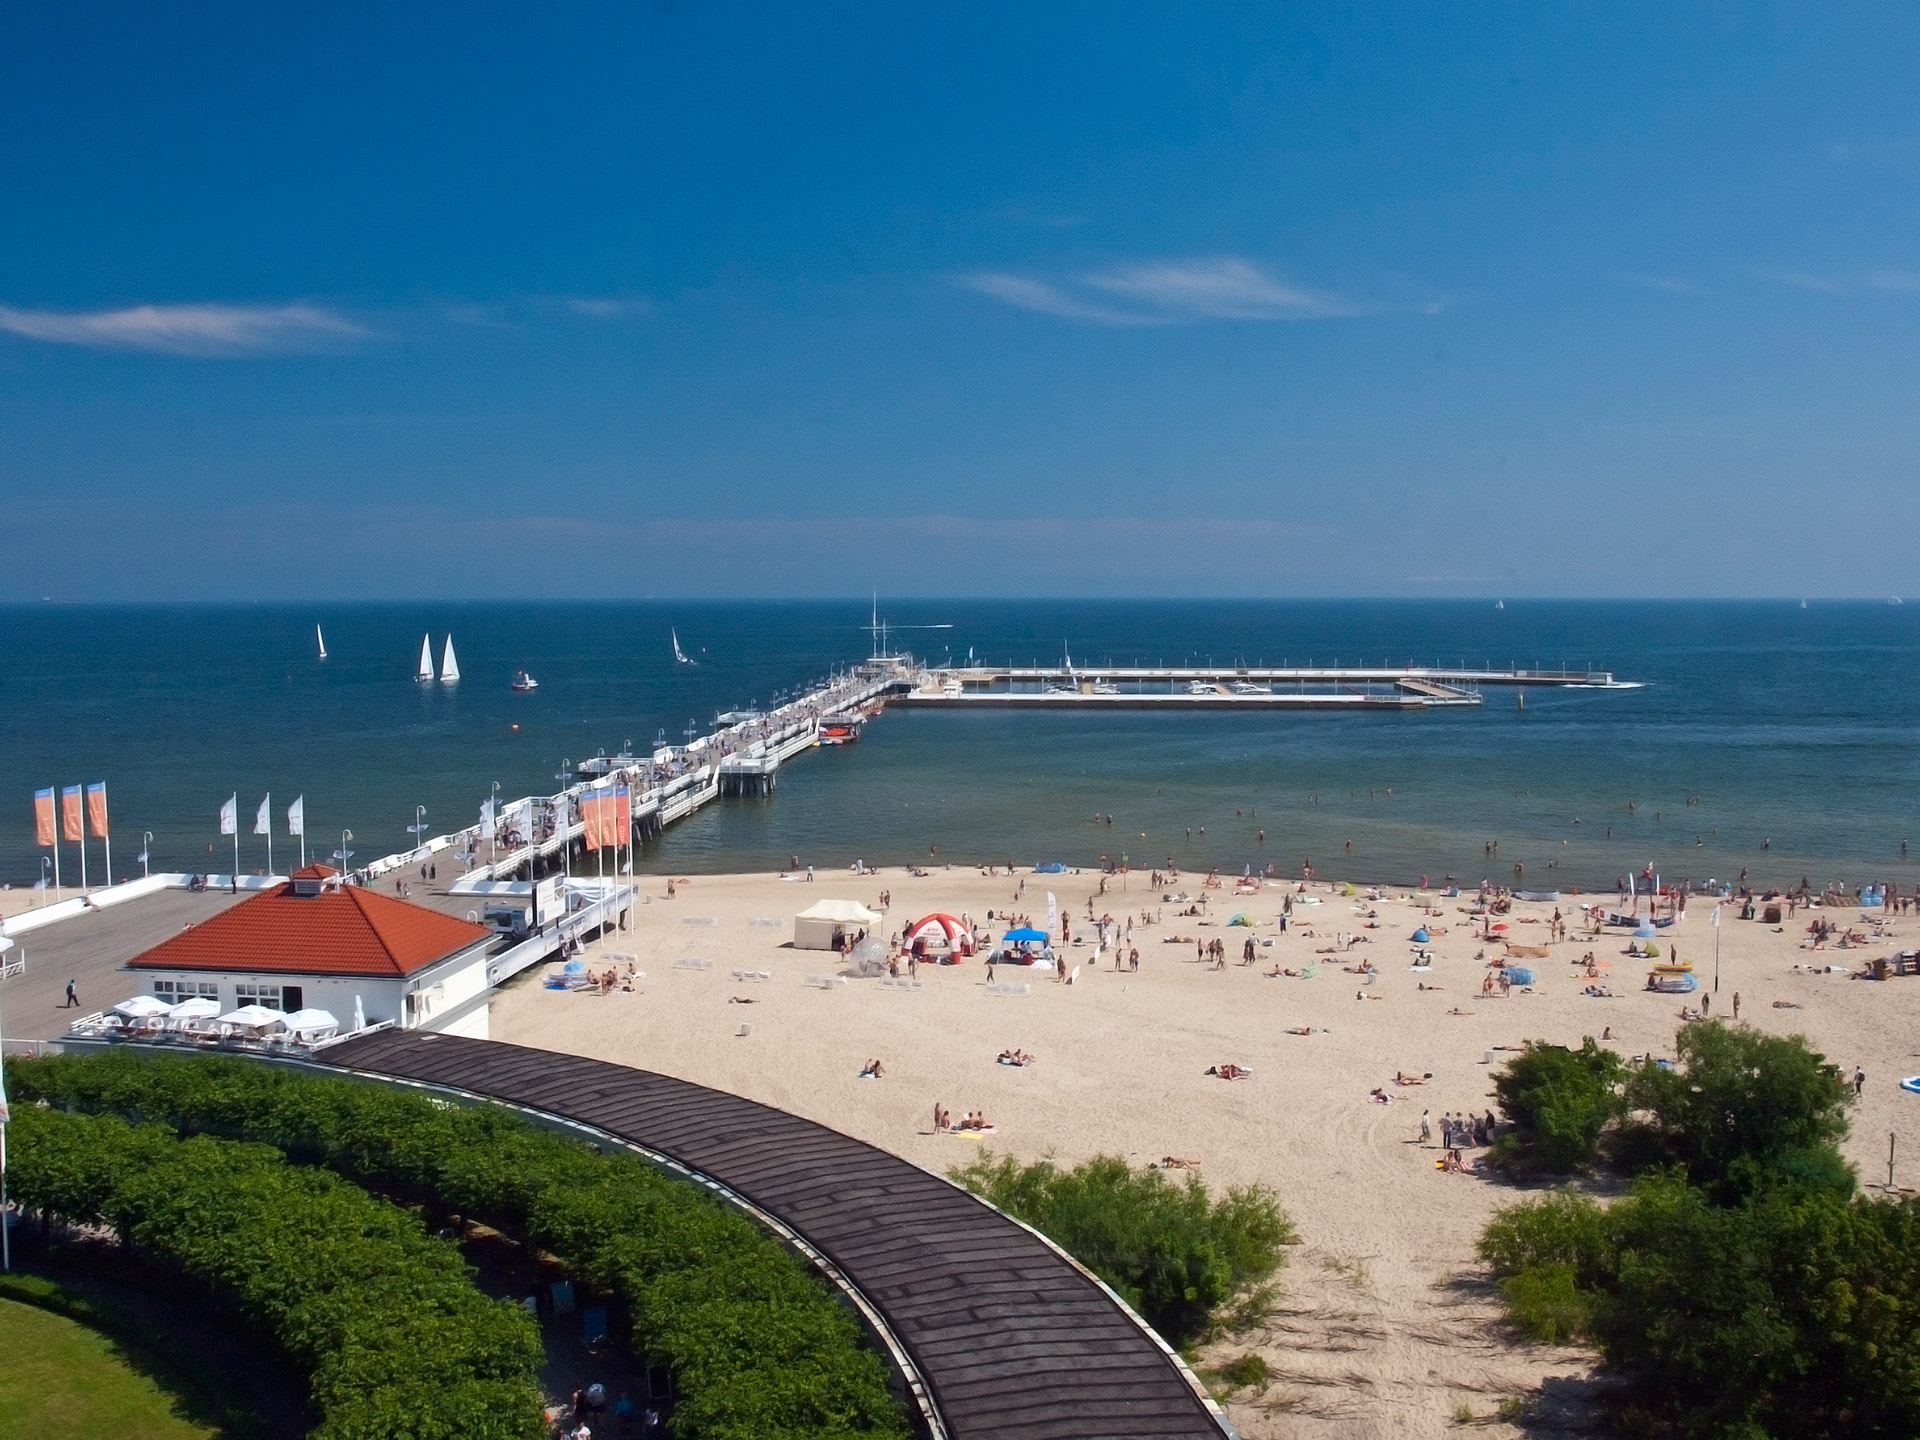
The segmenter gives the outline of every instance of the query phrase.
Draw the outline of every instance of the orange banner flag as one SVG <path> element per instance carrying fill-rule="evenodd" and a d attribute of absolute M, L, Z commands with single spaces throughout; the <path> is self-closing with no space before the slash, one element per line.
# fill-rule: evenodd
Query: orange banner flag
<path fill-rule="evenodd" d="M 600 819 L 600 801 L 596 791 L 590 789 L 582 792 L 581 805 L 585 849 L 596 850 L 600 847 L 599 827 Z"/>
<path fill-rule="evenodd" d="M 53 789 L 49 788 L 34 791 L 34 802 L 36 846 L 51 847 L 56 844 L 56 833 Z"/>
<path fill-rule="evenodd" d="M 86 804 L 88 824 L 94 838 L 106 838 L 109 834 L 107 802 L 104 781 L 87 784 L 86 791 Z"/>
<path fill-rule="evenodd" d="M 61 818 L 62 838 L 68 841 L 79 842 L 84 840 L 81 787 L 76 785 L 61 787 Z"/>

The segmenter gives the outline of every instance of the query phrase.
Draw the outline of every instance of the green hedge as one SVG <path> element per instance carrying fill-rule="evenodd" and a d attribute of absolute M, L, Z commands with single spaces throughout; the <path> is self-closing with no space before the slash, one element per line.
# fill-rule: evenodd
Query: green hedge
<path fill-rule="evenodd" d="M 415 1217 L 325 1172 L 289 1167 L 275 1149 L 204 1137 L 183 1140 L 168 1126 L 129 1124 L 116 1117 L 70 1114 L 29 1105 L 19 1108 L 10 1127 L 10 1194 L 17 1203 L 76 1223 L 110 1225 L 142 1253 L 234 1298 L 246 1319 L 262 1326 L 308 1377 L 311 1400 L 322 1419 L 317 1440 L 536 1440 L 545 1433 L 537 1378 L 542 1355 L 537 1329 L 521 1308 L 489 1299 L 473 1286 L 457 1249 L 426 1234 Z"/>
<path fill-rule="evenodd" d="M 1271 1190 L 1264 1186 L 1232 1187 L 1216 1202 L 1196 1174 L 1177 1186 L 1159 1169 L 1134 1170 L 1122 1157 L 1098 1156 L 1065 1170 L 1043 1159 L 1023 1166 L 1014 1158 L 983 1155 L 967 1167 L 949 1171 L 952 1178 L 1043 1233 L 1110 1285 L 1173 1345 L 1189 1345 L 1214 1330 L 1216 1311 L 1237 1293 L 1270 1277 L 1279 1268 L 1283 1247 L 1297 1237 Z"/>
<path fill-rule="evenodd" d="M 676 1433 L 708 1440 L 898 1440 L 907 1430 L 881 1358 L 866 1346 L 853 1316 L 801 1260 L 748 1219 L 701 1189 L 624 1155 L 602 1155 L 586 1145 L 536 1127 L 499 1106 L 455 1106 L 427 1095 L 222 1057 L 116 1052 L 10 1062 L 10 1094 L 163 1122 L 183 1132 L 204 1131 L 264 1143 L 409 1202 L 503 1227 L 553 1255 L 591 1289 L 621 1298 L 632 1313 L 636 1346 L 671 1370 L 681 1397 L 673 1420 Z"/>

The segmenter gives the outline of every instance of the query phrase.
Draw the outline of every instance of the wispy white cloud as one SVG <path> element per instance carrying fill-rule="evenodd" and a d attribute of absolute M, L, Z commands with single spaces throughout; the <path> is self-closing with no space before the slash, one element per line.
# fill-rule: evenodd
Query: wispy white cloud
<path fill-rule="evenodd" d="M 1836 144 L 1830 148 L 1833 159 L 1838 163 L 1904 167 L 1920 164 L 1920 135 L 1880 141 Z"/>
<path fill-rule="evenodd" d="M 82 312 L 21 309 L 0 304 L 0 330 L 44 342 L 102 349 L 136 350 L 197 357 L 226 357 L 335 349 L 370 336 L 369 330 L 331 311 L 304 304 L 262 306 L 209 303 L 193 305 L 143 305 L 116 310 Z"/>
<path fill-rule="evenodd" d="M 960 284 L 1014 306 L 1068 319 L 1110 326 L 1139 326 L 1171 323 L 1169 317 L 1126 312 L 1078 298 L 1055 285 L 1025 277 L 1001 273 L 980 273 L 960 277 Z"/>
<path fill-rule="evenodd" d="M 1793 270 L 1764 269 L 1753 272 L 1757 278 L 1813 292 L 1837 296 L 1852 296 L 1875 293 L 1920 294 L 1920 272 L 1889 269 L 1880 269 L 1835 275 Z"/>
<path fill-rule="evenodd" d="M 1054 281 L 998 272 L 959 276 L 959 283 L 1011 305 L 1084 323 L 1132 327 L 1200 323 L 1219 320 L 1280 321 L 1324 319 L 1359 315 L 1377 309 L 1337 294 L 1293 285 L 1243 257 L 1227 256 L 1184 260 L 1165 260 L 1125 264 Z"/>
<path fill-rule="evenodd" d="M 1696 287 L 1689 281 L 1664 275 L 1615 271 L 1608 276 L 1615 283 L 1622 286 L 1678 294 L 1692 293 Z"/>
<path fill-rule="evenodd" d="M 571 297 L 566 302 L 566 309 L 577 315 L 599 319 L 613 319 L 645 316 L 652 313 L 652 304 L 643 298 L 631 297 Z"/>
<path fill-rule="evenodd" d="M 1160 310 L 1168 315 L 1207 319 L 1290 320 L 1328 318 L 1356 314 L 1360 308 L 1337 295 L 1297 287 L 1280 280 L 1241 257 L 1222 257 L 1191 261 L 1168 261 L 1124 266 L 1085 276 L 1084 284 Z"/>

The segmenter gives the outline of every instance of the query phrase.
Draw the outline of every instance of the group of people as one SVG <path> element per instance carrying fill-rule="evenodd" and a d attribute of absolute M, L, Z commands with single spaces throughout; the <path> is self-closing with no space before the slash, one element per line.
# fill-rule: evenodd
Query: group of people
<path fill-rule="evenodd" d="M 970 1112 L 958 1123 L 953 1122 L 949 1112 L 937 1101 L 934 1108 L 934 1122 L 936 1133 L 963 1132 L 988 1132 L 994 1130 L 983 1111 Z"/>

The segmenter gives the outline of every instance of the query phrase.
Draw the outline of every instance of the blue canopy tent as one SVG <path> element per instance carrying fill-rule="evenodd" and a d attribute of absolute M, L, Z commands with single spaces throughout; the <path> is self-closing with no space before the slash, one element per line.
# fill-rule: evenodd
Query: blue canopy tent
<path fill-rule="evenodd" d="M 1040 960 L 1052 965 L 1052 953 L 1047 932 L 1029 927 L 1021 927 L 1005 932 L 997 959 L 1003 963 L 1030 965 Z"/>

